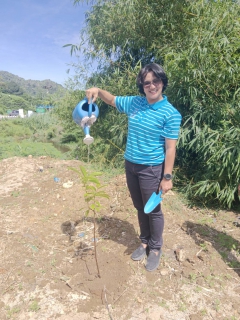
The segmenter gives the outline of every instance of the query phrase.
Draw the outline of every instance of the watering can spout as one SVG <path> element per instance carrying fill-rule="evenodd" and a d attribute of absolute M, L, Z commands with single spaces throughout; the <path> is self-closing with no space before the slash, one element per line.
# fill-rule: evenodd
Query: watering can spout
<path fill-rule="evenodd" d="M 90 135 L 90 128 L 92 124 L 96 121 L 99 114 L 99 110 L 97 105 L 94 103 L 92 103 L 92 99 L 89 104 L 87 98 L 84 98 L 83 100 L 78 103 L 73 112 L 72 115 L 74 122 L 80 126 L 81 126 L 85 134 L 85 138 L 83 140 L 84 143 L 88 145 L 92 143 L 94 140 Z"/>

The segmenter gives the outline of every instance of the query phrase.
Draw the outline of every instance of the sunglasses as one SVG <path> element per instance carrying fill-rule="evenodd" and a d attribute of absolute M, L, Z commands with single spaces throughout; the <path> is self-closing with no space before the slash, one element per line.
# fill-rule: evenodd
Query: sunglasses
<path fill-rule="evenodd" d="M 158 86 L 162 81 L 161 79 L 155 79 L 152 81 L 147 81 L 143 82 L 143 85 L 146 89 L 146 87 L 150 87 L 152 83 L 154 86 Z"/>

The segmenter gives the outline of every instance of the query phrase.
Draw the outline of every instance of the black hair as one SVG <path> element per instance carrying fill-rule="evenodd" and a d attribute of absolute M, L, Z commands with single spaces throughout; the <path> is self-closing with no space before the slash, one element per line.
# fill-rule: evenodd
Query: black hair
<path fill-rule="evenodd" d="M 139 92 L 144 95 L 145 95 L 144 88 L 143 90 L 143 85 L 145 78 L 148 73 L 152 71 L 157 78 L 161 79 L 163 83 L 163 87 L 162 92 L 167 88 L 168 83 L 168 79 L 164 70 L 161 66 L 155 63 L 151 63 L 146 65 L 140 70 L 140 71 L 137 77 L 137 78 L 136 82 L 139 89 Z"/>

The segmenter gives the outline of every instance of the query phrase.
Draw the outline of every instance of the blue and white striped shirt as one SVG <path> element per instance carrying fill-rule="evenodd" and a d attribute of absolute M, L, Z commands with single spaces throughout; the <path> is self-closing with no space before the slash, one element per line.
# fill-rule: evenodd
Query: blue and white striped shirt
<path fill-rule="evenodd" d="M 163 100 L 162 100 L 150 105 L 145 97 L 139 96 L 128 96 L 124 97 L 118 96 L 115 99 L 115 104 L 120 113 L 125 113 L 128 117 L 128 130 L 127 143 L 124 158 L 132 163 L 148 165 L 159 165 L 165 160 L 165 138 L 172 139 L 178 139 L 179 131 L 182 118 L 180 114 L 168 101 L 166 96 L 163 96 Z"/>

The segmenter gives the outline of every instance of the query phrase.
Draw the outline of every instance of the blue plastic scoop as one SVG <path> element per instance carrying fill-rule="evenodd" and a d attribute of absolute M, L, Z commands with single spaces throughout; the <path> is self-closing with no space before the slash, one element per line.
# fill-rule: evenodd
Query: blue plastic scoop
<path fill-rule="evenodd" d="M 158 192 L 160 193 L 153 192 L 153 193 L 145 205 L 144 210 L 145 213 L 147 214 L 153 211 L 156 207 L 156 206 L 160 204 L 163 199 L 162 200 L 161 194 L 162 196 L 162 191 Z"/>

